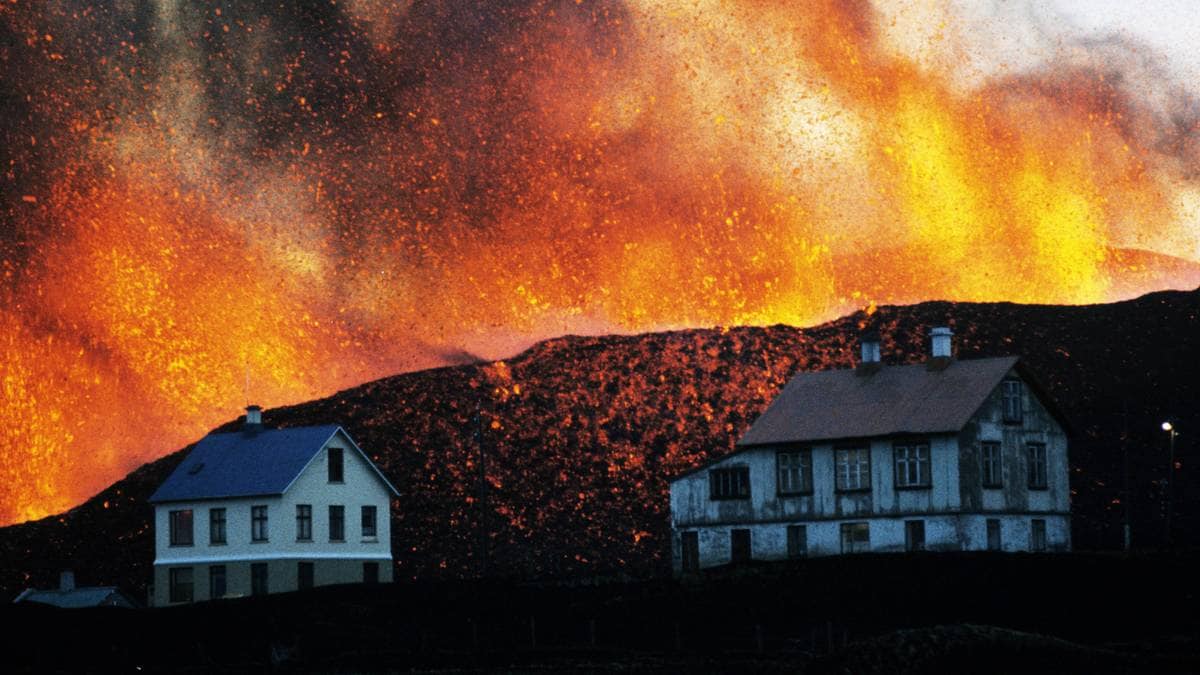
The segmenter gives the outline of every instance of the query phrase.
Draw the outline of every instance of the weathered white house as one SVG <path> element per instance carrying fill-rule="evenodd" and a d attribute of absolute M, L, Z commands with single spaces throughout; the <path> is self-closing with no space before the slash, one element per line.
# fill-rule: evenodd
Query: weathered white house
<path fill-rule="evenodd" d="M 160 606 L 226 597 L 289 591 L 321 585 L 356 582 L 375 583 L 392 581 L 390 504 L 397 491 L 342 427 L 334 425 L 280 429 L 264 429 L 259 406 L 249 406 L 243 431 L 211 434 L 201 440 L 151 497 L 154 513 L 156 558 L 154 562 L 153 605 Z"/>
<path fill-rule="evenodd" d="M 1071 549 L 1067 423 L 1018 357 L 954 360 L 949 328 L 932 330 L 932 354 L 925 364 L 882 366 L 878 335 L 863 336 L 861 364 L 855 369 L 798 373 L 739 441 L 734 453 L 673 479 L 670 488 L 674 562 L 677 573 L 747 559 L 777 559 L 869 551 L 944 550 L 1061 551 Z"/>

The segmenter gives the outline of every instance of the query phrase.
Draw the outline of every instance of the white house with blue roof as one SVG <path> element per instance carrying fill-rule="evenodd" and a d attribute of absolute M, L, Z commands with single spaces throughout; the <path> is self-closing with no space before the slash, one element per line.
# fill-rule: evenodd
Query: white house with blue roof
<path fill-rule="evenodd" d="M 342 427 L 335 425 L 273 429 L 263 428 L 259 406 L 249 406 L 242 431 L 211 434 L 202 439 L 149 499 L 155 510 L 155 547 L 153 605 L 161 606 L 228 597 L 284 592 L 331 584 L 391 582 L 393 573 L 389 508 L 396 489 Z"/>

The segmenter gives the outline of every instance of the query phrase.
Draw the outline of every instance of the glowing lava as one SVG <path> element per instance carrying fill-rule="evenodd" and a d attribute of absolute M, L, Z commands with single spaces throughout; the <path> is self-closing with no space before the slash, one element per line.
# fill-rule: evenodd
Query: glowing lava
<path fill-rule="evenodd" d="M 363 380 L 479 354 L 497 356 L 545 335 L 737 324 L 813 323 L 866 304 L 936 299 L 1090 303 L 1196 282 L 1197 126 L 1194 113 L 1156 110 L 1133 95 L 1119 63 L 1076 60 L 969 78 L 950 10 L 936 19 L 946 29 L 908 45 L 896 36 L 896 15 L 864 4 L 642 0 L 628 3 L 543 2 L 417 6 L 348 2 L 288 17 L 272 7 L 158 4 L 153 11 L 13 5 L 4 10 L 6 137 L 14 149 L 2 194 L 12 231 L 3 234 L 0 347 L 4 429 L 0 434 L 0 523 L 37 517 L 68 507 L 144 461 L 178 447 L 236 412 L 248 397 L 269 406 L 305 400 Z"/>

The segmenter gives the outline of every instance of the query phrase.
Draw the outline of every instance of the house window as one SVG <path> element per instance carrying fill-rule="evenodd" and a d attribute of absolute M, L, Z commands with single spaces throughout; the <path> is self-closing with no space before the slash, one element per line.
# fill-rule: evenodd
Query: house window
<path fill-rule="evenodd" d="M 377 584 L 379 581 L 379 562 L 363 562 L 363 582 L 366 584 Z"/>
<path fill-rule="evenodd" d="M 344 481 L 344 454 L 342 448 L 328 448 L 328 481 L 332 483 L 340 483 Z"/>
<path fill-rule="evenodd" d="M 870 546 L 869 523 L 863 522 L 855 523 L 843 523 L 840 527 L 841 551 L 844 554 L 863 552 L 869 550 Z"/>
<path fill-rule="evenodd" d="M 925 488 L 931 486 L 931 472 L 930 449 L 928 443 L 904 443 L 894 445 L 894 454 L 896 486 L 903 488 Z"/>
<path fill-rule="evenodd" d="M 870 469 L 869 450 L 864 448 L 835 449 L 835 470 L 836 474 L 835 487 L 839 491 L 869 490 L 871 486 L 870 477 Z"/>
<path fill-rule="evenodd" d="M 789 558 L 801 558 L 807 556 L 807 537 L 806 526 L 802 525 L 791 525 L 787 527 L 787 554 Z"/>
<path fill-rule="evenodd" d="M 329 535 L 330 541 L 344 541 L 344 505 L 329 505 Z"/>
<path fill-rule="evenodd" d="M 307 504 L 298 504 L 296 507 L 297 541 L 312 541 L 312 506 Z"/>
<path fill-rule="evenodd" d="M 1047 489 L 1047 467 L 1046 448 L 1044 443 L 1027 443 L 1028 457 L 1028 487 L 1031 489 Z"/>
<path fill-rule="evenodd" d="M 210 518 L 210 544 L 215 545 L 226 544 L 226 512 L 225 508 L 212 508 L 209 510 Z"/>
<path fill-rule="evenodd" d="M 1002 381 L 1003 421 L 1007 423 L 1020 423 L 1022 420 L 1022 384 L 1020 380 L 1012 379 Z"/>
<path fill-rule="evenodd" d="M 251 530 L 253 542 L 264 542 L 268 540 L 268 513 L 266 505 L 258 505 L 251 508 L 252 516 L 252 526 Z"/>
<path fill-rule="evenodd" d="M 1035 552 L 1043 552 L 1047 550 L 1046 522 L 1042 519 L 1031 519 L 1031 550 Z"/>
<path fill-rule="evenodd" d="M 905 545 L 906 551 L 925 551 L 925 524 L 923 520 L 911 520 L 905 522 Z"/>
<path fill-rule="evenodd" d="M 311 589 L 314 585 L 314 562 L 298 562 L 297 586 L 299 590 Z"/>
<path fill-rule="evenodd" d="M 683 572 L 694 572 L 699 570 L 699 556 L 698 533 L 694 531 L 681 532 L 681 563 Z"/>
<path fill-rule="evenodd" d="M 194 595 L 193 568 L 189 567 L 179 567 L 169 569 L 169 601 L 173 603 L 192 602 Z"/>
<path fill-rule="evenodd" d="M 269 586 L 268 581 L 268 563 L 251 563 L 251 595 L 264 595 L 268 593 Z"/>
<path fill-rule="evenodd" d="M 361 521 L 362 537 L 365 539 L 372 539 L 377 537 L 376 516 L 377 511 L 375 505 L 367 505 L 361 507 Z"/>
<path fill-rule="evenodd" d="M 811 450 L 782 451 L 777 453 L 778 493 L 782 495 L 793 494 L 811 494 L 813 489 L 811 454 Z"/>
<path fill-rule="evenodd" d="M 193 511 L 189 509 L 187 510 L 176 510 L 170 511 L 169 533 L 171 546 L 193 546 Z"/>
<path fill-rule="evenodd" d="M 209 592 L 210 598 L 215 599 L 221 598 L 225 596 L 227 592 L 227 586 L 226 567 L 223 565 L 214 565 L 209 567 Z"/>
<path fill-rule="evenodd" d="M 988 441 L 981 444 L 981 464 L 982 484 L 983 488 L 1002 488 L 1002 472 L 1001 443 Z"/>
<path fill-rule="evenodd" d="M 748 529 L 731 529 L 731 562 L 736 563 L 748 561 L 752 558 L 751 547 L 751 531 Z"/>
<path fill-rule="evenodd" d="M 715 500 L 726 499 L 748 499 L 750 495 L 749 468 L 745 466 L 710 470 L 710 498 Z"/>
<path fill-rule="evenodd" d="M 987 519 L 986 523 L 987 539 L 987 550 L 992 551 L 998 551 L 1002 550 L 1001 530 L 1001 524 L 999 519 Z"/>

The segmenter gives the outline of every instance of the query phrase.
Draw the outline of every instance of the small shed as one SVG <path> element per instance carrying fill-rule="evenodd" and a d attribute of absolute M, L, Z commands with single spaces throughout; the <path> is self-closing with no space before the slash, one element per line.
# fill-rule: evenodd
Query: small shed
<path fill-rule="evenodd" d="M 100 607 L 104 606 L 134 608 L 141 607 L 138 602 L 115 586 L 76 587 L 73 572 L 65 571 L 60 576 L 60 584 L 58 589 L 43 590 L 31 588 L 25 590 L 14 599 L 14 603 L 38 603 L 63 608 Z"/>

